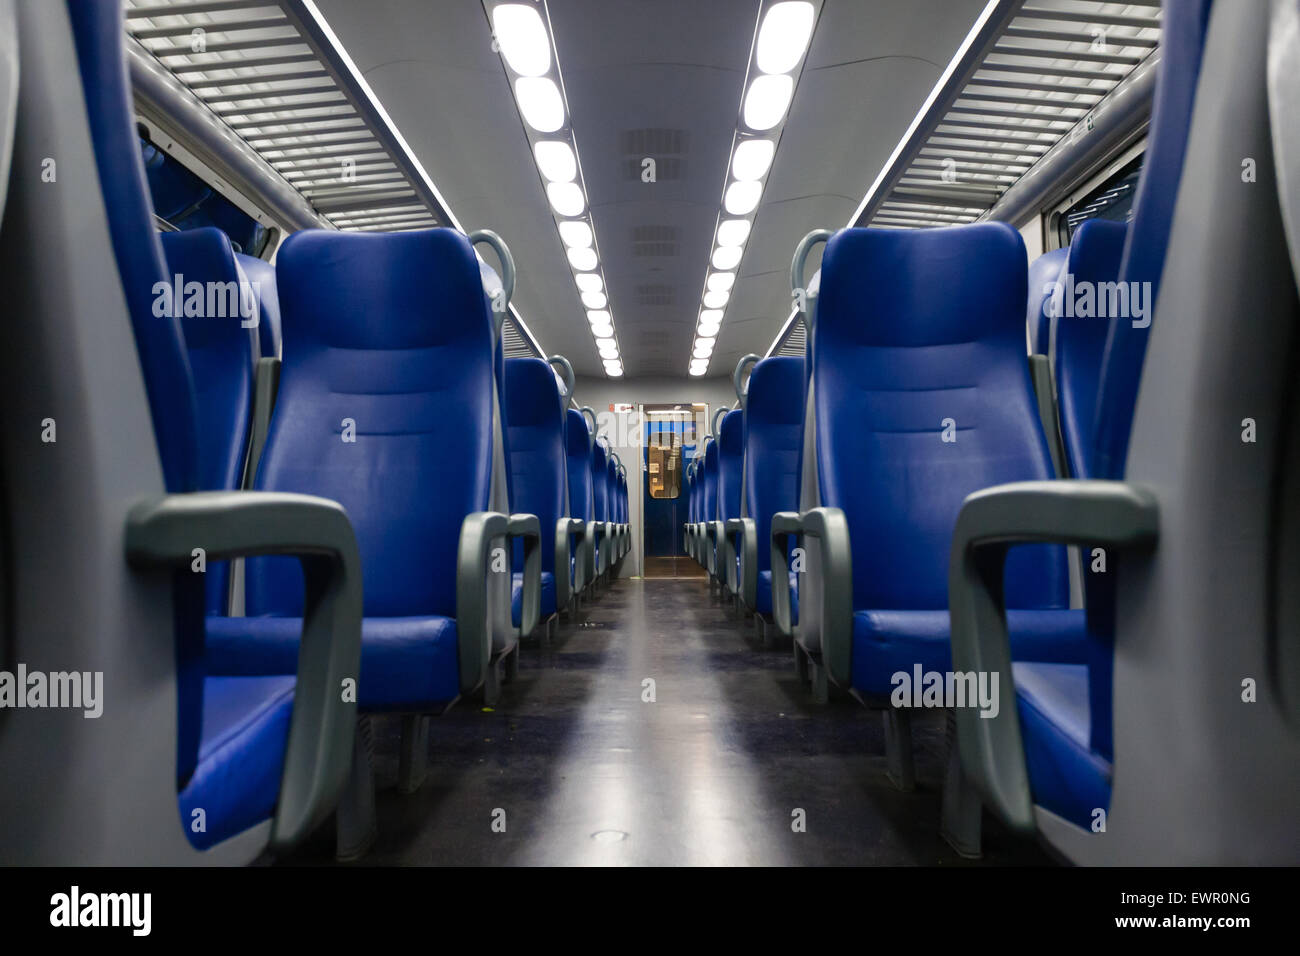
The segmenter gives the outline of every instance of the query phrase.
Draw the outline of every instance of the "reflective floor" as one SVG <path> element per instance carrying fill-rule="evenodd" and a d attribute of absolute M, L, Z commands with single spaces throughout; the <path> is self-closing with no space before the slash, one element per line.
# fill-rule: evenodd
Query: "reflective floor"
<path fill-rule="evenodd" d="M 365 864 L 577 865 L 966 864 L 938 837 L 939 795 L 944 746 L 942 714 L 929 714 L 914 727 L 918 790 L 900 793 L 886 780 L 881 717 L 843 694 L 819 708 L 796 679 L 789 647 L 764 651 L 754 629 L 708 593 L 704 579 L 621 580 L 584 608 L 550 645 L 525 645 L 519 675 L 495 710 L 464 703 L 432 722 L 429 777 L 416 794 L 396 793 L 398 734 L 396 720 L 376 725 L 380 836 Z M 1013 838 L 986 816 L 984 863 L 1046 863 L 1048 858 L 1033 843 Z M 326 831 L 288 862 L 328 862 L 333 850 L 332 833 Z"/>

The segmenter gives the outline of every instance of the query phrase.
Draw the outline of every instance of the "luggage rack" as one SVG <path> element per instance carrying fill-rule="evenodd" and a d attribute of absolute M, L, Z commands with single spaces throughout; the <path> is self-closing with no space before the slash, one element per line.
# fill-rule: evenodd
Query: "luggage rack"
<path fill-rule="evenodd" d="M 404 231 L 443 226 L 462 228 L 419 161 L 310 0 L 190 0 L 186 2 L 127 1 L 125 16 L 136 93 L 164 93 L 173 116 L 185 105 L 188 119 L 207 124 L 206 137 L 228 161 L 218 168 L 261 198 L 270 198 L 295 228 L 317 226 L 355 232 Z M 545 355 L 512 305 L 502 342 L 507 355 Z"/>
<path fill-rule="evenodd" d="M 934 228 L 1000 217 L 1018 184 L 1024 189 L 1045 163 L 1065 151 L 1094 148 L 1088 140 L 1106 103 L 1124 101 L 1122 121 L 1129 126 L 1145 122 L 1147 113 L 1132 108 L 1136 99 L 1147 112 L 1158 56 L 1161 23 L 1159 0 L 1123 3 L 1092 0 L 995 0 L 989 3 L 846 226 L 891 228 Z M 802 319 L 792 312 L 767 354 L 803 355 Z"/>

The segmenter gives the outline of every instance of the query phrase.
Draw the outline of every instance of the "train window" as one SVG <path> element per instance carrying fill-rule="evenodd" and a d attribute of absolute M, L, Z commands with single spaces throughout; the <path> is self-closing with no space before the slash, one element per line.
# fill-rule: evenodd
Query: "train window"
<path fill-rule="evenodd" d="M 649 493 L 652 498 L 665 499 L 677 498 L 681 492 L 683 464 L 688 460 L 696 442 L 698 406 L 646 406 L 644 410 L 646 437 L 646 470 Z"/>
<path fill-rule="evenodd" d="M 162 229 L 169 231 L 183 231 L 212 226 L 225 232 L 236 251 L 257 257 L 263 252 L 272 232 L 218 192 L 156 145 L 141 137 L 140 142 L 151 198 Z"/>
<path fill-rule="evenodd" d="M 1113 175 L 1077 203 L 1067 209 L 1059 218 L 1057 224 L 1061 246 L 1069 245 L 1075 232 L 1081 224 L 1089 219 L 1099 218 L 1111 221 L 1127 222 L 1131 218 L 1133 203 L 1145 153 L 1140 153 Z"/>

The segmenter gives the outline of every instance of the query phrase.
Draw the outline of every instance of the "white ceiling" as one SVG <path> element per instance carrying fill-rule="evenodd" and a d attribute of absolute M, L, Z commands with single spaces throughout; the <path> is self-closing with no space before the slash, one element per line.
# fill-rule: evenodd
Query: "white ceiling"
<path fill-rule="evenodd" d="M 684 376 L 761 0 L 550 0 L 548 6 L 627 377 Z M 509 85 L 481 3 L 416 0 L 318 0 L 319 7 L 465 228 L 493 228 L 509 242 L 520 273 L 514 303 L 545 350 L 567 354 L 580 374 L 601 375 L 602 370 Z M 791 309 L 787 274 L 794 245 L 811 228 L 844 226 L 985 3 L 980 0 L 825 0 L 709 372 L 725 375 L 744 352 L 764 352 Z M 640 157 L 657 157 L 658 183 L 640 182 Z"/>

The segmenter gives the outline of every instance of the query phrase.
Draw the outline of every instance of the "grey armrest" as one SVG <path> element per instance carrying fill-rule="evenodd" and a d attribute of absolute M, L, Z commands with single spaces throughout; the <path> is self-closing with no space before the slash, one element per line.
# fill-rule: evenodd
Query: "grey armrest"
<path fill-rule="evenodd" d="M 953 665 L 956 672 L 998 673 L 1001 693 L 1011 695 L 991 719 L 972 707 L 956 709 L 958 742 L 964 770 L 986 801 L 1010 826 L 1025 833 L 1034 830 L 1033 809 L 1016 706 L 1009 704 L 1015 699 L 1002 583 L 1007 548 L 1022 543 L 1090 544 L 1122 549 L 1151 548 L 1158 538 L 1158 507 L 1153 494 L 1137 486 L 1120 481 L 1058 480 L 1014 483 L 986 489 L 967 497 L 957 520 L 950 554 L 949 595 Z"/>
<path fill-rule="evenodd" d="M 820 613 L 810 616 L 819 622 L 821 652 L 829 677 L 842 685 L 851 681 L 853 594 L 852 557 L 847 521 L 842 509 L 822 507 L 811 509 L 801 515 L 790 512 L 777 513 L 773 519 L 771 538 L 772 595 L 773 615 L 781 632 L 797 639 L 803 632 L 803 627 L 791 628 L 788 586 L 788 563 L 789 537 L 817 540 L 819 551 L 819 575 L 805 574 L 799 578 L 801 608 L 820 605 Z M 820 594 L 809 593 L 812 582 L 820 583 Z"/>
<path fill-rule="evenodd" d="M 718 550 L 725 550 L 725 543 L 724 522 L 716 519 L 705 523 L 704 528 L 706 539 L 712 546 L 705 549 L 707 565 L 707 569 L 710 575 L 720 580 L 718 565 Z"/>
<path fill-rule="evenodd" d="M 261 456 L 267 440 L 280 380 L 281 360 L 274 357 L 259 358 L 255 368 L 254 394 L 249 433 L 249 445 L 242 487 L 252 488 Z"/>
<path fill-rule="evenodd" d="M 739 593 L 744 604 L 752 610 L 756 605 L 757 557 L 757 545 L 756 524 L 753 518 L 728 519 L 725 525 L 725 530 L 732 552 L 740 556 L 740 566 L 737 572 L 734 560 L 729 565 L 729 586 L 734 593 Z M 739 537 L 739 547 L 734 541 Z"/>
<path fill-rule="evenodd" d="M 574 591 L 580 591 L 586 582 L 586 554 L 582 543 L 585 538 L 586 522 L 581 519 L 564 517 L 557 520 L 555 545 L 556 607 L 561 610 L 567 606 Z M 573 551 L 572 579 L 569 572 L 571 547 Z"/>
<path fill-rule="evenodd" d="M 524 543 L 524 566 L 522 578 L 520 625 L 516 636 L 522 637 L 532 633 L 540 619 L 541 582 L 542 562 L 540 528 L 540 522 L 537 516 L 518 512 L 508 518 L 508 534 L 511 540 L 521 538 Z M 558 578 L 558 572 L 552 576 Z"/>
<path fill-rule="evenodd" d="M 233 491 L 165 495 L 136 505 L 128 514 L 125 535 L 126 557 L 133 566 L 190 566 L 194 548 L 203 548 L 208 561 L 258 555 L 295 555 L 301 559 L 305 586 L 304 611 L 294 701 L 280 790 L 270 840 L 271 849 L 282 850 L 301 840 L 333 810 L 350 769 L 356 720 L 356 700 L 344 701 L 343 682 L 359 679 L 362 611 L 362 571 L 360 554 L 352 526 L 343 508 L 335 502 L 306 495 L 267 492 Z"/>
<path fill-rule="evenodd" d="M 592 579 L 604 572 L 608 562 L 607 550 L 598 547 L 601 539 L 605 536 L 605 523 L 593 520 L 587 523 L 584 540 L 587 551 L 587 566 L 592 574 Z"/>
<path fill-rule="evenodd" d="M 462 524 L 458 546 L 456 594 L 456 616 L 461 693 L 468 693 L 484 682 L 492 651 L 492 634 L 489 617 L 491 554 L 494 542 L 509 541 L 509 518 L 500 512 L 476 512 L 466 516 Z M 510 573 L 512 563 L 508 547 L 505 559 L 506 573 Z"/>

